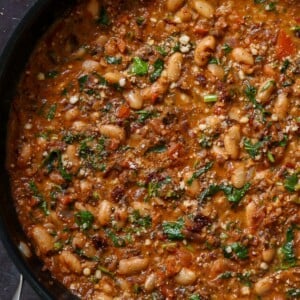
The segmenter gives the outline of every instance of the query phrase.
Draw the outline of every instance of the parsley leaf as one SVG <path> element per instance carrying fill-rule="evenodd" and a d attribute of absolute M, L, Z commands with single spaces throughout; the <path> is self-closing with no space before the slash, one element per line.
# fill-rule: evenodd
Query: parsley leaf
<path fill-rule="evenodd" d="M 108 236 L 112 241 L 115 247 L 120 248 L 120 247 L 124 247 L 126 246 L 126 242 L 125 242 L 124 238 L 117 236 L 116 234 L 109 230 L 106 231 L 106 232 Z"/>
<path fill-rule="evenodd" d="M 56 109 L 57 109 L 57 105 L 56 104 L 52 104 L 54 105 L 51 105 L 47 114 L 47 120 L 50 121 L 55 117 Z"/>
<path fill-rule="evenodd" d="M 163 228 L 163 233 L 167 235 L 168 239 L 173 240 L 183 240 L 184 238 L 182 231 L 184 224 L 184 220 L 182 219 L 177 220 L 179 221 L 171 222 L 163 222 L 162 226 Z"/>
<path fill-rule="evenodd" d="M 161 75 L 162 72 L 164 68 L 164 61 L 160 59 L 157 59 L 154 63 L 153 65 L 154 69 L 154 70 L 150 76 L 150 81 L 153 82 L 157 80 Z"/>
<path fill-rule="evenodd" d="M 294 236 L 294 231 L 293 227 L 289 227 L 286 233 L 286 241 L 282 247 L 281 246 L 280 251 L 283 257 L 283 259 L 282 259 L 284 267 L 291 267 L 296 265 L 297 260 L 296 256 L 294 252 L 294 240 L 293 242 Z"/>
<path fill-rule="evenodd" d="M 46 216 L 48 216 L 50 213 L 47 202 L 42 194 L 38 189 L 38 188 L 33 180 L 32 179 L 29 183 L 29 187 L 33 195 L 38 201 L 39 208 L 43 211 Z"/>
<path fill-rule="evenodd" d="M 80 211 L 75 214 L 75 221 L 76 223 L 81 229 L 86 230 L 90 229 L 94 220 L 94 216 L 88 211 Z"/>
<path fill-rule="evenodd" d="M 147 119 L 157 116 L 157 113 L 155 111 L 145 110 L 141 110 L 134 112 L 139 115 L 138 119 L 137 120 L 138 122 L 143 124 Z"/>
<path fill-rule="evenodd" d="M 131 73 L 135 74 L 133 75 L 141 76 L 146 75 L 148 72 L 149 66 L 148 62 L 145 61 L 138 57 L 134 57 L 133 60 L 133 62 L 131 68 Z"/>
<path fill-rule="evenodd" d="M 261 104 L 257 102 L 256 98 L 257 90 L 254 86 L 252 86 L 248 83 L 246 86 L 245 91 L 244 89 L 245 94 L 249 101 L 253 104 L 254 108 L 260 110 L 263 115 L 263 121 L 264 119 L 264 118 L 267 113 L 264 108 Z"/>
<path fill-rule="evenodd" d="M 223 253 L 226 258 L 230 258 L 232 257 L 232 253 L 235 253 L 238 258 L 243 260 L 248 258 L 248 251 L 247 247 L 246 247 L 239 243 L 234 243 L 230 245 L 224 247 Z"/>
<path fill-rule="evenodd" d="M 153 153 L 162 153 L 166 151 L 167 149 L 167 147 L 165 143 L 164 142 L 160 142 L 162 143 L 159 143 L 147 149 L 148 150 L 144 153 L 147 154 L 152 152 Z"/>
<path fill-rule="evenodd" d="M 198 178 L 205 173 L 211 169 L 214 163 L 215 162 L 210 162 L 206 164 L 206 165 L 195 172 L 193 174 L 186 182 L 188 186 L 192 185 L 193 181 Z"/>
<path fill-rule="evenodd" d="M 290 192 L 294 192 L 299 189 L 298 188 L 297 186 L 298 184 L 298 175 L 299 174 L 295 173 L 291 175 L 289 175 L 287 176 L 284 182 L 284 185 L 285 189 L 289 191 Z"/>
<path fill-rule="evenodd" d="M 224 54 L 228 54 L 233 50 L 232 47 L 231 47 L 226 43 L 222 46 L 222 50 L 226 53 Z"/>
<path fill-rule="evenodd" d="M 257 142 L 253 144 L 252 143 L 249 139 L 244 139 L 244 147 L 245 149 L 252 158 L 255 158 L 258 154 L 259 156 L 260 148 L 263 146 L 264 142 L 262 141 Z"/>
<path fill-rule="evenodd" d="M 145 229 L 151 227 L 152 221 L 152 219 L 150 215 L 145 216 L 141 216 L 139 210 L 134 210 L 132 214 L 129 218 L 130 222 Z"/>
<path fill-rule="evenodd" d="M 211 184 L 213 185 L 211 185 L 201 193 L 198 197 L 198 200 L 201 204 L 206 198 L 211 197 L 213 196 L 221 190 L 219 185 Z"/>
<path fill-rule="evenodd" d="M 250 183 L 246 183 L 242 188 L 236 188 L 230 185 L 221 185 L 220 189 L 225 193 L 225 195 L 229 202 L 235 203 L 239 203 L 249 189 L 251 185 Z"/>

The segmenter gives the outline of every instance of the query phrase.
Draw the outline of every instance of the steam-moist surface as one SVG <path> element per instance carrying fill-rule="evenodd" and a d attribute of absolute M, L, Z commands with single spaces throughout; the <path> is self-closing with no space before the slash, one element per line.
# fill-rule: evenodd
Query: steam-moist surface
<path fill-rule="evenodd" d="M 19 218 L 37 254 L 54 276 L 76 295 L 86 299 L 293 299 L 300 296 L 300 249 L 299 174 L 300 170 L 299 131 L 300 64 L 299 47 L 300 1 L 170 1 L 93 1 L 82 1 L 64 18 L 56 23 L 39 43 L 30 60 L 20 84 L 11 117 L 11 148 L 14 154 L 9 163 L 13 193 Z"/>

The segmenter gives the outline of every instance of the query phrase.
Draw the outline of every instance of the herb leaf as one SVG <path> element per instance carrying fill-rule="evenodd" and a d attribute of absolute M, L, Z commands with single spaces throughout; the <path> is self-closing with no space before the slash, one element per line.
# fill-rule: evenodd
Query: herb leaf
<path fill-rule="evenodd" d="M 161 142 L 162 143 L 159 143 L 147 149 L 147 152 L 146 150 L 145 154 L 152 153 L 162 153 L 166 151 L 167 149 L 167 147 L 165 143 Z"/>
<path fill-rule="evenodd" d="M 232 256 L 232 252 L 235 253 L 238 258 L 243 260 L 248 258 L 248 251 L 247 247 L 244 246 L 239 243 L 234 243 L 225 247 L 224 248 L 223 253 L 226 258 L 231 258 Z M 231 249 L 230 250 L 230 251 L 227 250 Z"/>
<path fill-rule="evenodd" d="M 168 239 L 173 240 L 183 240 L 184 238 L 182 231 L 184 224 L 184 220 L 182 219 L 177 220 L 179 221 L 171 222 L 163 222 L 162 226 L 163 228 L 163 233 L 167 235 Z"/>
<path fill-rule="evenodd" d="M 219 185 L 211 184 L 213 185 L 211 185 L 201 193 L 198 197 L 198 200 L 201 204 L 206 198 L 211 197 L 213 196 L 221 190 Z"/>
<path fill-rule="evenodd" d="M 48 216 L 50 213 L 47 202 L 44 197 L 38 189 L 34 181 L 32 179 L 29 183 L 29 187 L 33 195 L 38 201 L 39 208 L 41 208 L 45 215 Z"/>
<path fill-rule="evenodd" d="M 111 21 L 110 22 L 110 18 L 105 7 L 102 6 L 100 10 L 99 18 L 97 22 L 98 24 L 106 26 L 110 25 Z"/>
<path fill-rule="evenodd" d="M 210 162 L 206 164 L 206 165 L 195 172 L 193 174 L 186 182 L 188 185 L 192 185 L 193 181 L 198 178 L 212 168 L 212 167 L 214 163 L 215 162 Z"/>
<path fill-rule="evenodd" d="M 246 183 L 242 188 L 236 188 L 230 185 L 221 185 L 220 189 L 225 193 L 225 195 L 229 202 L 238 203 L 240 202 L 245 195 L 246 193 L 249 189 L 251 185 L 250 183 Z"/>
<path fill-rule="evenodd" d="M 118 236 L 113 232 L 109 230 L 106 231 L 106 232 L 108 236 L 112 241 L 115 247 L 121 248 L 119 247 L 124 247 L 126 246 L 126 242 L 125 242 L 124 238 Z"/>
<path fill-rule="evenodd" d="M 157 80 L 161 75 L 162 72 L 164 68 L 164 61 L 160 59 L 157 59 L 154 63 L 153 65 L 154 69 L 155 70 L 151 73 L 150 77 L 150 81 L 153 82 Z"/>
<path fill-rule="evenodd" d="M 88 211 L 80 211 L 75 214 L 75 221 L 76 223 L 81 229 L 86 230 L 90 229 L 94 220 L 94 216 Z"/>
<path fill-rule="evenodd" d="M 283 256 L 283 262 L 284 266 L 290 267 L 295 266 L 297 261 L 296 256 L 294 252 L 294 240 L 293 242 L 294 236 L 294 231 L 293 227 L 289 227 L 286 234 L 286 241 L 284 245 L 280 248 L 280 250 Z"/>
<path fill-rule="evenodd" d="M 291 175 L 289 175 L 287 176 L 284 182 L 284 185 L 285 189 L 289 191 L 290 192 L 295 192 L 297 190 L 298 180 L 298 175 L 299 174 L 295 173 Z"/>
<path fill-rule="evenodd" d="M 47 120 L 50 121 L 55 117 L 56 110 L 57 106 L 58 105 L 54 104 L 52 105 L 51 105 L 47 114 Z"/>
<path fill-rule="evenodd" d="M 141 76 L 146 75 L 148 73 L 149 65 L 147 62 L 138 57 L 134 57 L 133 59 L 133 63 L 131 67 L 131 71 L 134 75 Z"/>
<path fill-rule="evenodd" d="M 129 218 L 130 222 L 134 224 L 143 228 L 143 229 L 147 229 L 147 228 L 151 227 L 152 221 L 152 219 L 150 215 L 145 216 L 141 216 L 139 210 L 134 210 L 132 214 Z"/>
<path fill-rule="evenodd" d="M 245 149 L 252 158 L 254 158 L 258 155 L 259 155 L 260 148 L 263 146 L 263 141 L 260 141 L 256 143 L 252 144 L 252 142 L 248 139 L 244 139 L 244 147 Z"/>

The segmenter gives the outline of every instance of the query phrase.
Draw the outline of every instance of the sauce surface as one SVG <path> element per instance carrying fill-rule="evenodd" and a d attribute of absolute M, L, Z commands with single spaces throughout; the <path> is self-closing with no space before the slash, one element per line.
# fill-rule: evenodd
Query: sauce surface
<path fill-rule="evenodd" d="M 47 269 L 73 293 L 83 299 L 295 299 L 300 297 L 300 181 L 300 128 L 300 2 L 296 0 L 268 1 L 232 1 L 228 0 L 104 1 L 91 0 L 79 2 L 65 17 L 54 24 L 36 47 L 20 83 L 11 114 L 11 136 L 9 146 L 13 153 L 9 160 L 12 189 L 20 221 L 35 250 Z"/>

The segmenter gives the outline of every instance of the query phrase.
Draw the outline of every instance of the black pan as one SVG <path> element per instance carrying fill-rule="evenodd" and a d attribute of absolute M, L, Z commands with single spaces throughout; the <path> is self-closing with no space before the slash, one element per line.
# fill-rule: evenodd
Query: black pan
<path fill-rule="evenodd" d="M 72 295 L 60 284 L 51 278 L 50 272 L 42 271 L 43 266 L 36 256 L 33 256 L 29 259 L 22 255 L 18 248 L 20 241 L 26 241 L 26 238 L 21 228 L 15 211 L 11 194 L 8 173 L 5 166 L 6 158 L 9 150 L 6 149 L 9 112 L 19 79 L 25 67 L 29 57 L 36 43 L 46 30 L 54 21 L 58 17 L 62 16 L 76 0 L 40 0 L 35 3 L 22 20 L 12 35 L 6 46 L 0 59 L 0 158 L 1 162 L 0 183 L 0 236 L 9 255 L 19 270 L 41 298 L 42 299 L 78 299 Z"/>

